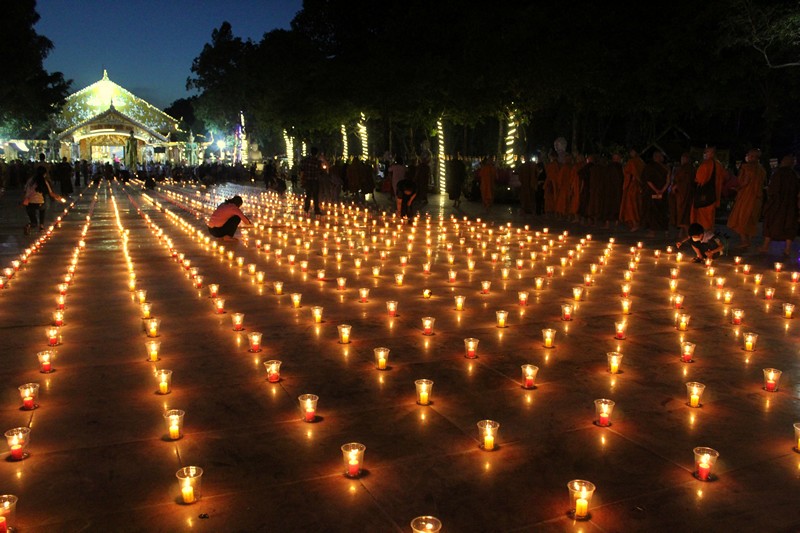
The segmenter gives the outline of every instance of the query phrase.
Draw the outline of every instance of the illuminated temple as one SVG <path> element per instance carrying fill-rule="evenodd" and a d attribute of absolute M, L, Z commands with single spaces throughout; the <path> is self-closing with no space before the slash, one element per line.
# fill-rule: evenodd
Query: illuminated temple
<path fill-rule="evenodd" d="M 68 97 L 60 113 L 55 119 L 56 128 L 54 141 L 59 142 L 59 154 L 72 160 L 81 159 L 92 161 L 128 161 L 127 149 L 133 153 L 137 162 L 173 160 L 180 159 L 180 145 L 170 141 L 170 133 L 177 131 L 178 121 L 109 79 L 108 73 L 104 70 L 102 79 L 74 93 Z M 131 142 L 131 132 L 135 141 L 135 150 L 130 150 Z"/>

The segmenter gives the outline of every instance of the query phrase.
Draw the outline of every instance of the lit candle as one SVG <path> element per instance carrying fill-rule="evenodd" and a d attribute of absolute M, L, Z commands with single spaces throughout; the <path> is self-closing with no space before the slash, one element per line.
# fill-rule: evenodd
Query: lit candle
<path fill-rule="evenodd" d="M 338 329 L 340 341 L 341 344 L 350 344 L 351 325 L 342 324 L 337 327 Z"/>
<path fill-rule="evenodd" d="M 402 286 L 404 277 L 405 276 L 401 273 L 397 273 L 399 274 L 395 274 L 395 281 L 396 285 L 401 286 Z"/>
<path fill-rule="evenodd" d="M 481 281 L 481 293 L 484 294 L 488 294 L 491 286 L 491 281 Z"/>
<path fill-rule="evenodd" d="M 622 314 L 627 315 L 631 314 L 631 307 L 632 303 L 630 299 L 626 298 L 624 298 L 620 301 L 622 309 Z"/>
<path fill-rule="evenodd" d="M 744 351 L 754 351 L 758 336 L 757 334 L 747 332 L 744 336 Z"/>
<path fill-rule="evenodd" d="M 292 293 L 290 297 L 294 308 L 300 308 L 301 304 L 302 295 L 299 293 Z"/>
<path fill-rule="evenodd" d="M 280 380 L 280 367 L 282 362 L 278 360 L 271 360 L 264 363 L 267 374 L 268 382 L 273 383 L 278 383 Z"/>
<path fill-rule="evenodd" d="M 621 295 L 623 298 L 627 298 L 630 294 L 630 288 L 631 290 L 630 284 L 621 284 Z"/>
<path fill-rule="evenodd" d="M 215 309 L 217 314 L 224 314 L 225 312 L 225 300 L 221 298 L 216 298 L 214 301 Z"/>
<path fill-rule="evenodd" d="M 699 408 L 701 405 L 700 401 L 705 388 L 704 384 L 696 382 L 690 382 L 686 383 L 687 393 L 689 397 L 688 402 L 689 406 L 693 408 Z"/>
<path fill-rule="evenodd" d="M 754 277 L 754 281 L 755 285 L 760 285 L 762 281 L 763 277 L 763 275 L 761 274 L 755 274 Z"/>
<path fill-rule="evenodd" d="M 575 517 L 578 518 L 585 518 L 588 514 L 588 500 L 584 496 L 580 497 L 576 500 L 576 504 Z"/>
<path fill-rule="evenodd" d="M 433 334 L 433 327 L 435 322 L 435 318 L 431 317 L 423 317 L 422 319 L 423 331 L 423 335 L 429 336 Z"/>
<path fill-rule="evenodd" d="M 695 344 L 687 341 L 681 342 L 681 361 L 689 363 L 693 362 L 693 355 L 695 348 Z"/>
<path fill-rule="evenodd" d="M 496 327 L 499 328 L 503 328 L 507 327 L 506 324 L 508 313 L 509 312 L 501 310 L 496 312 Z"/>
<path fill-rule="evenodd" d="M 690 315 L 686 314 L 680 314 L 678 320 L 678 330 L 681 331 L 687 331 L 689 322 L 690 320 Z"/>
<path fill-rule="evenodd" d="M 520 306 L 527 306 L 528 304 L 529 293 L 526 291 L 519 291 L 518 294 L 518 301 Z"/>
<path fill-rule="evenodd" d="M 249 345 L 250 343 L 249 351 L 253 353 L 261 352 L 262 333 L 258 332 L 252 332 L 248 334 Z"/>
<path fill-rule="evenodd" d="M 382 347 L 374 348 L 374 354 L 376 362 L 376 368 L 379 370 L 387 370 L 387 363 L 390 349 Z"/>
<path fill-rule="evenodd" d="M 561 308 L 562 312 L 562 313 L 561 317 L 563 321 L 571 321 L 572 319 L 573 308 L 572 305 L 568 304 L 562 304 Z"/>
<path fill-rule="evenodd" d="M 218 296 L 219 286 L 218 284 L 210 284 L 208 285 L 209 297 L 211 298 L 215 298 Z"/>
<path fill-rule="evenodd" d="M 552 266 L 547 266 L 546 269 L 546 274 L 548 278 L 552 278 L 554 274 L 554 267 Z"/>
<path fill-rule="evenodd" d="M 535 289 L 540 291 L 543 287 L 544 283 L 544 278 L 540 277 L 536 277 L 535 279 L 534 277 Z"/>
<path fill-rule="evenodd" d="M 777 392 L 778 388 L 778 382 L 782 373 L 781 371 L 776 369 L 771 368 L 763 369 L 764 379 L 764 389 L 769 392 Z"/>
<path fill-rule="evenodd" d="M 608 372 L 612 374 L 616 374 L 619 373 L 619 370 L 623 356 L 621 353 L 615 352 L 607 352 Z"/>
<path fill-rule="evenodd" d="M 775 289 L 773 288 L 765 288 L 765 300 L 772 300 L 774 299 Z"/>
<path fill-rule="evenodd" d="M 243 320 L 245 315 L 242 313 L 234 313 L 231 315 L 232 321 L 232 326 L 234 331 L 243 331 Z"/>
<path fill-rule="evenodd" d="M 521 365 L 523 382 L 523 388 L 527 389 L 531 389 L 535 388 L 535 381 L 539 370 L 536 366 L 529 364 Z"/>
<path fill-rule="evenodd" d="M 573 291 L 573 297 L 574 301 L 580 301 L 582 298 L 583 292 L 583 288 L 581 287 L 574 287 L 572 293 Z"/>
<path fill-rule="evenodd" d="M 622 319 L 622 321 L 615 322 L 615 338 L 619 340 L 625 339 L 626 321 Z"/>
<path fill-rule="evenodd" d="M 554 339 L 556 330 L 547 328 L 542 330 L 544 346 L 546 348 L 554 348 Z"/>
<path fill-rule="evenodd" d="M 338 277 L 337 280 L 337 289 L 340 290 L 345 290 L 346 288 L 346 278 L 342 277 Z"/>
<path fill-rule="evenodd" d="M 743 320 L 744 312 L 742 309 L 733 309 L 731 312 L 731 321 L 733 325 L 741 325 Z"/>
<path fill-rule="evenodd" d="M 432 388 L 433 384 L 432 380 L 425 379 L 415 380 L 415 384 L 417 396 L 417 403 L 420 405 L 429 405 L 430 401 L 430 395 Z"/>
<path fill-rule="evenodd" d="M 784 318 L 788 319 L 792 319 L 793 317 L 794 305 L 790 303 L 784 303 L 783 306 L 783 314 Z"/>
<path fill-rule="evenodd" d="M 279 281 L 274 281 L 273 284 L 274 291 L 276 295 L 281 295 L 282 293 L 283 287 L 283 283 Z"/>
<path fill-rule="evenodd" d="M 430 299 L 432 295 L 432 291 L 429 289 L 424 289 L 422 295 L 424 300 L 425 299 Z"/>
<path fill-rule="evenodd" d="M 387 301 L 386 304 L 388 314 L 391 318 L 396 316 L 397 306 L 398 306 L 398 302 L 394 301 Z"/>
<path fill-rule="evenodd" d="M 182 499 L 184 504 L 190 504 L 195 502 L 194 490 L 191 485 L 184 485 L 182 488 Z"/>

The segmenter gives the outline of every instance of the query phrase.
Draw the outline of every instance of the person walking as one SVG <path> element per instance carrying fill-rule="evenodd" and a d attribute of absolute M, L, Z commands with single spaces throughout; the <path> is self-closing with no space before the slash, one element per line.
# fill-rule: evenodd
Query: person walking
<path fill-rule="evenodd" d="M 311 203 L 313 200 L 314 212 L 315 216 L 321 214 L 319 202 L 319 195 L 320 181 L 323 171 L 322 165 L 317 147 L 311 147 L 308 156 L 301 161 L 300 166 L 300 176 L 301 184 L 305 192 L 305 196 L 303 208 L 304 212 L 310 215 Z"/>
<path fill-rule="evenodd" d="M 21 203 L 25 207 L 26 213 L 29 219 L 29 223 L 24 227 L 24 234 L 29 234 L 32 227 L 38 226 L 39 231 L 44 230 L 44 225 L 46 210 L 45 197 L 48 196 L 56 201 L 64 202 L 65 200 L 56 194 L 53 190 L 46 175 L 48 171 L 44 165 L 41 165 L 36 168 L 35 173 L 26 183 L 24 189 L 24 195 Z"/>
<path fill-rule="evenodd" d="M 758 252 L 764 253 L 768 252 L 771 241 L 785 241 L 783 256 L 790 257 L 792 243 L 798 232 L 798 218 L 800 198 L 800 178 L 794 169 L 797 160 L 793 154 L 788 154 L 782 158 L 780 165 L 771 178 L 768 186 L 763 225 L 764 242 Z"/>
<path fill-rule="evenodd" d="M 752 149 L 746 153 L 745 161 L 741 166 L 738 178 L 738 186 L 734 205 L 728 218 L 727 226 L 738 234 L 740 238 L 740 242 L 734 249 L 743 251 L 749 249 L 752 236 L 755 235 L 761 211 L 763 198 L 763 187 L 767 173 L 759 161 L 760 150 Z"/>

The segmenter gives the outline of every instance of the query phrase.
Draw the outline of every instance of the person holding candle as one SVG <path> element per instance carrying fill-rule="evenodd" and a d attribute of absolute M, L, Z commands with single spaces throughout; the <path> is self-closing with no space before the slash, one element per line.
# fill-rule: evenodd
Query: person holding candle
<path fill-rule="evenodd" d="M 706 258 L 712 259 L 720 256 L 724 250 L 724 246 L 720 238 L 712 231 L 706 231 L 703 226 L 697 223 L 691 223 L 688 229 L 689 237 L 676 243 L 678 250 L 688 241 L 690 241 L 690 245 L 696 256 L 693 260 L 694 263 L 702 263 Z"/>
<path fill-rule="evenodd" d="M 253 223 L 250 220 L 240 209 L 243 204 L 243 199 L 237 195 L 221 203 L 212 214 L 208 221 L 207 225 L 209 233 L 213 236 L 228 241 L 237 241 L 234 235 L 240 223 L 242 223 L 247 227 L 252 227 Z"/>

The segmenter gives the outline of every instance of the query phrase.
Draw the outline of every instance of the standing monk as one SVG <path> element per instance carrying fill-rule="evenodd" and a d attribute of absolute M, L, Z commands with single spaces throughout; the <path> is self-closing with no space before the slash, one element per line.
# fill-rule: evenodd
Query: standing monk
<path fill-rule="evenodd" d="M 736 250 L 745 250 L 749 248 L 751 239 L 755 232 L 761 212 L 763 192 L 763 187 L 766 175 L 766 171 L 759 162 L 760 150 L 752 149 L 746 153 L 745 161 L 740 168 L 738 179 L 738 189 L 734 205 L 728 219 L 727 226 L 740 235 L 741 243 L 736 246 Z"/>
<path fill-rule="evenodd" d="M 690 222 L 690 218 L 692 198 L 692 191 L 695 175 L 695 170 L 688 153 L 682 153 L 680 161 L 680 165 L 675 170 L 672 181 L 669 197 L 670 212 L 669 217 L 671 225 L 678 227 L 680 239 L 688 237 L 688 229 Z"/>
<path fill-rule="evenodd" d="M 581 154 L 577 154 L 575 164 L 571 167 L 569 186 L 567 212 L 567 217 L 569 221 L 576 222 L 578 221 L 578 214 L 580 202 L 580 172 L 586 164 L 586 158 Z"/>
<path fill-rule="evenodd" d="M 527 160 L 523 157 L 522 161 L 518 167 L 518 173 L 520 181 L 520 203 L 524 213 L 529 214 L 533 213 L 535 206 L 535 193 L 538 183 L 538 167 L 532 160 Z"/>
<path fill-rule="evenodd" d="M 487 156 L 482 162 L 481 166 L 478 172 L 478 176 L 480 181 L 480 188 L 482 201 L 484 208 L 488 211 L 493 203 L 493 187 L 497 180 L 497 170 L 492 160 Z"/>
<path fill-rule="evenodd" d="M 616 224 L 619 214 L 623 187 L 624 179 L 624 174 L 621 154 L 615 152 L 612 155 L 612 160 L 608 167 L 608 189 L 604 206 L 603 219 L 605 222 L 604 227 L 609 228 L 612 221 Z"/>
<path fill-rule="evenodd" d="M 560 171 L 560 165 L 554 152 L 550 152 L 549 156 L 549 160 L 545 167 L 544 196 L 544 211 L 546 215 L 552 215 L 555 211 L 556 198 L 558 193 L 557 188 L 559 169 Z"/>
<path fill-rule="evenodd" d="M 555 212 L 560 217 L 565 217 L 567 213 L 570 179 L 572 164 L 572 156 L 569 154 L 564 154 L 564 163 L 560 166 L 557 181 L 557 191 Z"/>
<path fill-rule="evenodd" d="M 798 231 L 798 218 L 800 198 L 800 178 L 793 168 L 796 162 L 795 157 L 792 153 L 783 157 L 780 166 L 772 176 L 768 187 L 763 228 L 765 240 L 759 252 L 766 253 L 772 240 L 785 241 L 784 256 L 789 257 L 793 241 Z"/>
<path fill-rule="evenodd" d="M 633 231 L 638 230 L 640 222 L 641 182 L 641 173 L 644 168 L 645 164 L 635 149 L 630 149 L 630 158 L 623 169 L 624 177 L 623 191 L 619 215 L 619 219 Z"/>
<path fill-rule="evenodd" d="M 660 151 L 656 151 L 653 155 L 651 162 L 647 163 L 641 174 L 642 188 L 641 217 L 642 224 L 648 231 L 648 237 L 654 237 L 656 231 L 668 231 L 668 207 L 666 193 L 669 184 L 667 167 L 663 164 L 664 156 Z"/>
<path fill-rule="evenodd" d="M 716 160 L 716 147 L 706 147 L 703 156 L 704 160 L 697 169 L 694 182 L 695 190 L 690 218 L 691 222 L 701 224 L 707 232 L 714 229 L 716 209 L 719 206 L 723 182 L 725 175 L 725 170 L 722 164 Z M 709 195 L 704 194 L 703 188 L 704 184 L 708 188 Z M 713 179 L 713 188 L 711 185 Z"/>

